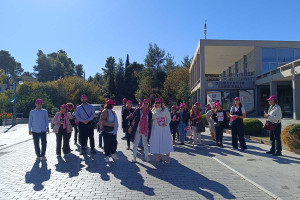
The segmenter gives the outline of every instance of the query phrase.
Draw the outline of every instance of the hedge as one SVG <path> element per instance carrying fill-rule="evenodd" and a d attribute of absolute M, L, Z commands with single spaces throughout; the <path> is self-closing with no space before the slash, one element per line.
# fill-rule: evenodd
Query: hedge
<path fill-rule="evenodd" d="M 206 117 L 206 114 L 203 114 L 202 117 L 204 121 L 205 125 L 209 125 L 208 124 Z"/>
<path fill-rule="evenodd" d="M 288 147 L 290 151 L 295 151 L 295 149 L 300 149 L 300 124 L 294 124 L 287 126 L 282 132 L 281 137 L 283 144 L 284 144 Z"/>
<path fill-rule="evenodd" d="M 252 119 L 244 119 L 244 129 L 245 135 L 258 136 L 262 136 L 263 124 L 260 120 L 254 118 Z"/>

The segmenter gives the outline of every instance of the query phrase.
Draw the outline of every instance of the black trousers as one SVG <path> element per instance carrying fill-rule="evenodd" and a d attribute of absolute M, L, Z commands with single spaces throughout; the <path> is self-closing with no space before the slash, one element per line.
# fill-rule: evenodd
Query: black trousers
<path fill-rule="evenodd" d="M 78 143 L 77 142 L 78 140 L 80 144 L 80 137 L 79 133 L 78 126 L 74 126 L 74 142 Z"/>
<path fill-rule="evenodd" d="M 126 133 L 127 147 L 130 147 L 131 136 L 132 135 L 128 133 L 128 130 Z"/>
<path fill-rule="evenodd" d="M 90 123 L 86 124 L 79 122 L 78 126 L 79 128 L 79 136 L 82 150 L 85 150 L 87 146 L 87 142 L 89 138 L 90 141 L 90 148 L 93 149 L 95 148 L 94 133 L 94 128 Z"/>
<path fill-rule="evenodd" d="M 281 153 L 282 149 L 281 136 L 281 127 L 282 127 L 281 123 L 278 123 L 278 125 L 275 131 L 270 131 L 270 137 L 271 147 L 270 151 L 276 153 Z"/>
<path fill-rule="evenodd" d="M 223 132 L 224 128 L 221 124 L 220 126 L 217 126 L 215 127 L 216 131 L 216 142 L 218 143 L 222 143 L 223 137 Z"/>
<path fill-rule="evenodd" d="M 71 133 L 67 133 L 67 129 L 62 129 L 61 131 L 61 128 L 57 134 L 56 132 L 56 144 L 57 142 L 56 149 L 56 154 L 59 155 L 61 154 L 61 146 L 63 151 L 64 154 L 68 154 L 69 152 L 69 143 L 71 135 Z M 63 141 L 63 147 L 62 144 L 62 139 Z"/>
<path fill-rule="evenodd" d="M 242 149 L 247 149 L 247 148 L 244 136 L 244 125 L 242 120 L 237 119 L 232 123 L 231 127 L 232 133 L 232 144 L 233 148 L 238 148 L 238 139 L 239 141 L 241 150 Z M 240 121 L 237 121 L 238 120 Z"/>
<path fill-rule="evenodd" d="M 179 139 L 178 126 L 177 124 L 173 125 L 175 124 L 171 124 L 170 127 L 171 133 L 173 136 L 173 140 L 174 142 L 176 138 L 176 134 L 178 139 Z"/>
<path fill-rule="evenodd" d="M 117 145 L 117 135 L 111 134 L 104 131 L 102 132 L 104 141 L 104 146 L 105 156 L 111 156 L 109 155 L 114 154 L 116 153 Z"/>
<path fill-rule="evenodd" d="M 34 132 L 31 134 L 33 135 L 33 139 L 35 151 L 37 157 L 41 157 L 45 156 L 47 144 L 47 141 L 46 132 L 42 132 L 38 133 Z M 41 139 L 41 147 L 43 148 L 40 148 L 40 142 L 39 142 Z"/>

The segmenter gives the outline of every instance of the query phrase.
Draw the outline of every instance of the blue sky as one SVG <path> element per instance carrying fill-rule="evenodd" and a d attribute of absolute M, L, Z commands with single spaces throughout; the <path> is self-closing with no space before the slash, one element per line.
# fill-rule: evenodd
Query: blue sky
<path fill-rule="evenodd" d="M 204 39 L 203 26 L 207 18 L 208 33 L 207 39 L 226 39 L 285 40 L 300 41 L 299 11 L 300 1 L 292 0 L 281 1 L 277 0 L 251 0 L 246 1 L 234 0 L 113 0 L 0 0 L 0 50 L 7 50 L 21 63 L 24 70 L 32 72 L 37 58 L 36 54 L 40 48 L 46 54 L 64 49 L 76 64 L 83 64 L 87 77 L 101 71 L 101 69 L 105 64 L 106 58 L 110 56 L 126 59 L 126 54 L 130 54 L 130 62 L 135 61 L 143 63 L 150 42 L 155 43 L 175 57 L 176 62 L 179 63 L 185 55 L 193 56 L 199 39 Z"/>

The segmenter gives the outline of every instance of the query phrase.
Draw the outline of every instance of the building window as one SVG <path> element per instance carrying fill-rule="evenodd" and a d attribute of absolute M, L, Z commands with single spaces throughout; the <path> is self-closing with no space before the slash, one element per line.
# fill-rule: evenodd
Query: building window
<path fill-rule="evenodd" d="M 294 49 L 282 48 L 278 48 L 278 62 L 287 63 L 294 61 Z"/>
<path fill-rule="evenodd" d="M 263 64 L 265 62 L 277 62 L 277 57 L 276 48 L 262 48 L 262 60 Z"/>

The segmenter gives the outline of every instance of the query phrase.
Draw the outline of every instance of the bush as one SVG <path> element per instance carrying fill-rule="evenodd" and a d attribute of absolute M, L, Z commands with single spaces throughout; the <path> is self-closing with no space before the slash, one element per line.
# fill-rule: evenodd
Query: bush
<path fill-rule="evenodd" d="M 300 124 L 294 124 L 287 126 L 282 132 L 281 137 L 283 144 L 284 144 L 288 147 L 290 151 L 295 151 L 295 149 L 300 149 Z"/>
<path fill-rule="evenodd" d="M 1 117 L 0 119 L 0 126 L 4 125 L 3 124 L 3 121 Z"/>
<path fill-rule="evenodd" d="M 263 124 L 260 120 L 253 118 L 255 119 L 245 119 L 244 122 L 244 127 L 245 135 L 258 136 L 262 136 Z"/>

